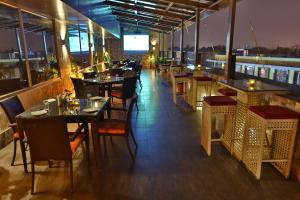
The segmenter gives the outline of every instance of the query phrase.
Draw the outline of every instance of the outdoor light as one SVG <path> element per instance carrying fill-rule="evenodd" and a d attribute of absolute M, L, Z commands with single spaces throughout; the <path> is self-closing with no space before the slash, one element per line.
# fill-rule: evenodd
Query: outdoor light
<path fill-rule="evenodd" d="M 152 47 L 153 51 L 155 50 L 155 46 Z"/>
<path fill-rule="evenodd" d="M 255 84 L 255 79 L 250 79 L 248 82 L 250 86 L 254 86 Z"/>
<path fill-rule="evenodd" d="M 151 42 L 152 45 L 155 46 L 157 42 L 156 38 L 155 40 L 154 38 Z"/>

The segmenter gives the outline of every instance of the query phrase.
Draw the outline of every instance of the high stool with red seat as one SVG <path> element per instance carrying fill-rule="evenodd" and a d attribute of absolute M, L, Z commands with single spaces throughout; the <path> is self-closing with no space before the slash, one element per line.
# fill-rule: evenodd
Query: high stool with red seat
<path fill-rule="evenodd" d="M 243 145 L 243 161 L 250 172 L 258 179 L 260 180 L 262 163 L 270 163 L 282 174 L 283 174 L 287 179 L 290 173 L 292 159 L 299 115 L 298 113 L 283 107 L 277 106 L 250 106 L 247 116 L 247 126 L 245 130 Z"/>
<path fill-rule="evenodd" d="M 231 154 L 233 149 L 234 131 L 235 115 L 237 102 L 231 98 L 226 96 L 211 96 L 206 98 L 205 96 L 202 111 L 202 115 L 201 138 L 201 144 L 209 156 L 211 155 L 211 142 L 222 142 L 225 147 Z M 212 139 L 212 117 L 219 117 L 224 117 L 224 129 L 220 135 L 219 139 Z"/>
<path fill-rule="evenodd" d="M 191 92 L 190 103 L 193 109 L 196 110 L 197 104 L 198 101 L 202 102 L 202 97 L 205 96 L 211 96 L 212 85 L 213 83 L 213 79 L 209 77 L 203 76 L 199 76 L 201 77 L 193 77 L 192 86 Z M 205 94 L 203 96 L 202 94 L 204 93 L 198 92 L 202 90 L 200 89 L 204 90 Z M 197 99 L 199 99 L 198 97 L 200 96 L 200 100 Z"/>
<path fill-rule="evenodd" d="M 183 86 L 183 95 L 185 99 L 187 95 L 186 90 L 187 84 L 189 83 L 191 74 L 187 73 L 177 73 L 172 76 L 172 86 L 173 100 L 174 104 L 177 104 L 176 93 L 178 92 L 176 91 L 177 85 L 182 84 Z"/>

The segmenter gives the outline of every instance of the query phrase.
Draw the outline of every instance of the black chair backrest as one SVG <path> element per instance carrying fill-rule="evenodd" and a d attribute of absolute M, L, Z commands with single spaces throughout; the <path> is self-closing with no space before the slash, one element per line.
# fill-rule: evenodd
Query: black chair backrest
<path fill-rule="evenodd" d="M 69 137 L 67 131 L 66 123 L 64 119 L 60 117 L 44 117 L 40 118 L 19 119 L 22 127 L 26 133 L 29 145 L 31 160 L 34 161 L 46 161 L 51 159 L 58 160 L 72 160 L 72 155 L 70 146 Z"/>
<path fill-rule="evenodd" d="M 25 111 L 22 104 L 21 103 L 18 97 L 19 96 L 14 96 L 14 97 L 6 99 L 0 102 L 0 103 L 4 110 L 10 122 L 11 123 L 15 123 L 16 121 L 15 117 L 19 114 Z M 17 131 L 15 128 L 14 129 L 14 131 Z"/>
<path fill-rule="evenodd" d="M 122 89 L 123 99 L 128 99 L 133 97 L 135 93 L 137 78 L 137 76 L 130 76 L 132 77 L 128 77 L 124 78 L 123 86 Z"/>
<path fill-rule="evenodd" d="M 90 85 L 85 83 L 82 79 L 76 78 L 71 78 L 72 82 L 74 86 L 75 94 L 76 92 L 76 97 L 81 98 L 86 98 L 88 93 L 92 95 L 92 96 L 96 96 L 99 95 L 100 86 L 98 85 Z"/>
<path fill-rule="evenodd" d="M 83 73 L 84 79 L 95 78 L 97 74 L 97 73 L 93 71 L 94 72 L 85 72 Z"/>
<path fill-rule="evenodd" d="M 115 68 L 113 69 L 109 69 L 109 74 L 110 76 L 114 76 L 118 75 L 119 76 L 123 76 L 124 74 L 124 70 L 119 68 Z"/>
<path fill-rule="evenodd" d="M 133 107 L 137 100 L 136 96 L 135 96 L 131 98 L 130 102 L 129 107 L 126 114 L 126 122 L 127 122 L 126 126 L 128 126 L 125 128 L 129 128 L 129 126 L 131 122 L 132 113 Z"/>

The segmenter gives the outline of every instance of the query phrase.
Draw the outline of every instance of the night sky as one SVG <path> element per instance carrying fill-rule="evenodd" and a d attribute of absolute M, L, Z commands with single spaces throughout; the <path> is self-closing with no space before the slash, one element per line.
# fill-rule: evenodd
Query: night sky
<path fill-rule="evenodd" d="M 242 48 L 246 45 L 253 47 L 256 46 L 253 38 L 257 37 L 258 46 L 263 46 L 271 48 L 275 48 L 279 46 L 284 47 L 290 47 L 296 45 L 300 45 L 300 0 L 243 0 L 237 4 L 235 35 L 234 48 Z M 202 21 L 200 25 L 200 43 L 199 48 L 213 45 L 225 45 L 228 22 L 228 9 L 224 9 L 217 12 Z M 189 27 L 187 33 L 185 30 L 184 46 L 194 46 L 194 24 Z M 175 33 L 175 47 L 179 47 L 180 30 Z M 254 37 L 250 30 L 250 22 L 255 26 L 255 35 Z"/>

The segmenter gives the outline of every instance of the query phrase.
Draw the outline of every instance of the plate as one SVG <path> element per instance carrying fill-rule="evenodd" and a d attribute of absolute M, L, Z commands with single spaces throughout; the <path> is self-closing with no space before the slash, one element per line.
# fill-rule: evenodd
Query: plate
<path fill-rule="evenodd" d="M 96 112 L 100 109 L 98 108 L 87 108 L 83 109 L 84 112 L 91 113 Z"/>
<path fill-rule="evenodd" d="M 44 110 L 33 111 L 32 110 L 31 115 L 35 116 L 39 116 L 42 115 L 47 114 L 47 110 L 46 110 L 42 109 Z"/>
<path fill-rule="evenodd" d="M 46 100 L 50 103 L 53 102 L 54 102 L 57 100 L 53 98 L 49 99 Z"/>
<path fill-rule="evenodd" d="M 105 97 L 95 96 L 90 98 L 92 100 L 103 100 L 104 98 Z"/>

